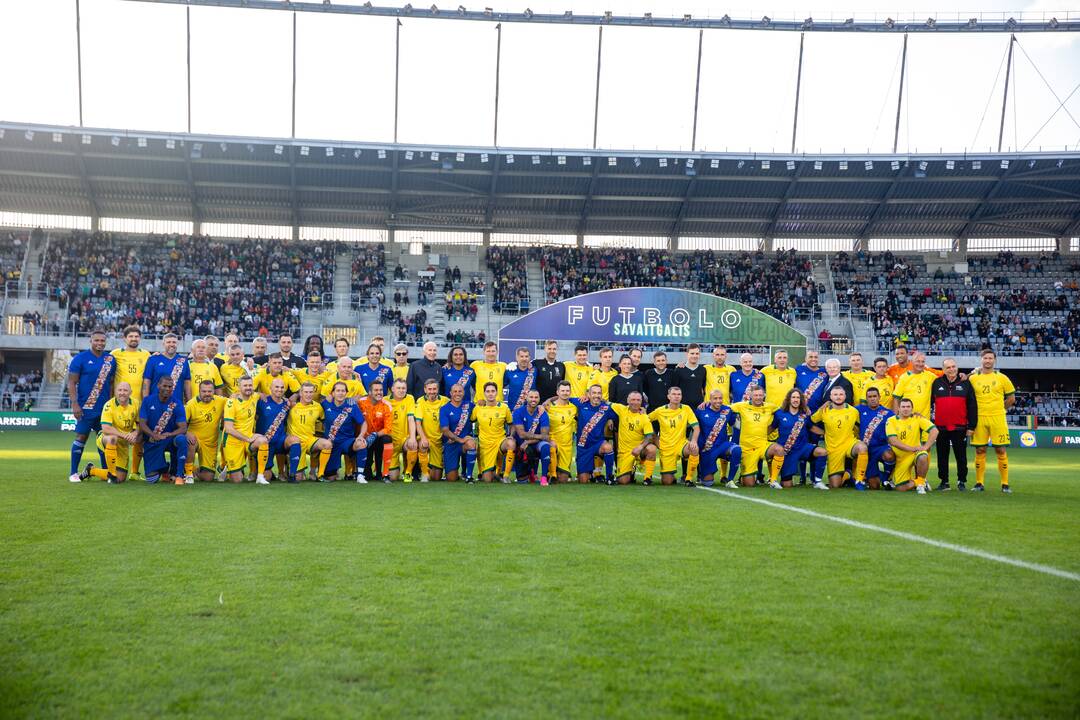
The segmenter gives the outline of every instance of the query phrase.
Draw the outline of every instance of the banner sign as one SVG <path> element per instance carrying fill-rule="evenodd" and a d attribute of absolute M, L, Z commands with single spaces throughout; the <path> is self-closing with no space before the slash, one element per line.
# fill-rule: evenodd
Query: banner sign
<path fill-rule="evenodd" d="M 70 412 L 60 412 L 32 411 L 30 412 L 0 412 L 0 431 L 33 430 L 64 431 L 71 431 L 75 429 L 76 421 L 74 415 Z"/>
<path fill-rule="evenodd" d="M 790 326 L 765 313 L 738 302 L 710 294 L 685 289 L 660 287 L 604 290 L 563 300 L 534 311 L 504 326 L 499 336 L 499 358 L 509 363 L 514 360 L 514 350 L 518 345 L 550 339 L 572 343 L 579 342 L 607 343 L 615 345 L 658 344 L 671 346 L 695 343 L 705 346 L 705 355 L 713 345 L 766 346 L 774 353 L 781 348 L 789 351 L 791 367 L 801 363 L 805 356 L 806 337 Z"/>
<path fill-rule="evenodd" d="M 1080 450 L 1080 429 L 1071 428 L 1020 429 L 1010 429 L 1010 439 L 1013 447 L 1028 448 L 1070 448 Z"/>

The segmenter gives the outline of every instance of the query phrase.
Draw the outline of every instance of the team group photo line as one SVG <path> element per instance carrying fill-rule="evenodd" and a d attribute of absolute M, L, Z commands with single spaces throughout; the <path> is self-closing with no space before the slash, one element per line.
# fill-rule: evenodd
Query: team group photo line
<path fill-rule="evenodd" d="M 470 361 L 465 347 L 455 345 L 441 362 L 435 342 L 423 345 L 422 357 L 410 361 L 408 347 L 400 343 L 384 358 L 385 339 L 374 337 L 363 358 L 353 359 L 349 341 L 338 337 L 328 358 L 320 336 L 310 336 L 297 354 L 291 336 L 281 335 L 276 352 L 269 353 L 266 338 L 256 338 L 247 354 L 235 335 L 195 339 L 186 355 L 179 352 L 179 337 L 166 334 L 159 354 L 142 349 L 140 329 L 125 327 L 121 347 L 108 351 L 105 331 L 91 332 L 90 347 L 71 359 L 66 384 L 76 422 L 69 480 L 74 483 L 94 478 L 117 484 L 132 479 L 191 486 L 197 480 L 269 485 L 273 481 L 439 481 L 539 483 L 674 484 L 737 487 L 765 484 L 777 490 L 805 484 L 814 488 L 929 492 L 930 449 L 937 445 L 937 490 L 950 490 L 950 454 L 955 462 L 956 490 L 968 490 L 967 444 L 975 448 L 975 491 L 984 491 L 988 446 L 995 450 L 1002 492 L 1009 493 L 1007 411 L 1015 401 L 1012 381 L 995 368 L 996 353 L 985 348 L 971 374 L 961 373 L 955 360 L 945 359 L 940 370 L 928 367 L 924 354 L 897 345 L 894 363 L 878 356 L 867 370 L 861 353 L 851 353 L 847 371 L 835 357 L 821 365 L 818 351 L 807 351 L 805 363 L 790 368 L 786 350 L 776 351 L 772 364 L 757 369 L 749 352 L 729 366 L 726 347 L 712 348 L 712 365 L 702 364 L 702 347 L 688 344 L 685 362 L 670 367 L 665 352 L 654 352 L 650 369 L 641 369 L 643 351 L 635 348 L 615 361 L 613 349 L 601 348 L 593 365 L 586 345 L 576 345 L 573 361 L 557 361 L 558 342 L 546 341 L 542 359 L 520 346 L 514 363 L 499 362 L 496 342 L 485 343 L 482 359 Z M 100 463 L 79 467 L 92 432 Z"/>

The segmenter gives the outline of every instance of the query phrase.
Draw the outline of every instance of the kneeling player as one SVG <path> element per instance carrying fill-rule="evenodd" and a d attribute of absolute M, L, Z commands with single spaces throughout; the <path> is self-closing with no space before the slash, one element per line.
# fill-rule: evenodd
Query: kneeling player
<path fill-rule="evenodd" d="M 926 479 L 929 466 L 929 450 L 937 439 L 938 430 L 927 418 L 913 414 L 913 404 L 909 398 L 902 398 L 898 404 L 899 415 L 889 418 L 886 424 L 886 433 L 896 455 L 896 464 L 893 481 L 895 490 L 902 491 L 916 489 L 918 494 L 927 494 Z"/>
<path fill-rule="evenodd" d="M 846 389 L 835 385 L 829 392 L 829 400 L 813 414 L 812 419 L 816 424 L 810 431 L 820 435 L 824 435 L 827 454 L 828 487 L 818 480 L 813 487 L 817 489 L 835 489 L 844 485 L 844 466 L 848 458 L 855 458 L 854 481 L 856 490 L 867 490 L 864 480 L 868 461 L 868 447 L 856 436 L 855 427 L 860 423 L 860 413 L 846 402 Z"/>
<path fill-rule="evenodd" d="M 860 416 L 860 431 L 863 443 L 867 445 L 869 458 L 866 475 L 866 481 L 871 490 L 890 486 L 892 473 L 895 465 L 896 455 L 889 445 L 886 429 L 887 421 L 895 415 L 880 403 L 880 393 L 877 387 L 868 387 L 865 391 L 865 404 L 857 406 Z"/>
<path fill-rule="evenodd" d="M 695 411 L 703 439 L 700 450 L 700 466 L 699 470 L 702 484 L 708 487 L 713 486 L 719 460 L 727 461 L 728 473 L 726 486 L 733 489 L 737 487 L 735 479 L 738 475 L 742 457 L 741 447 L 731 439 L 735 416 L 731 408 L 722 402 L 723 390 L 713 389 L 709 394 L 708 401 L 705 406 Z"/>
<path fill-rule="evenodd" d="M 139 440 L 138 419 L 138 408 L 131 400 L 131 388 L 127 382 L 119 382 L 115 389 L 115 397 L 105 403 L 101 416 L 101 430 L 96 441 L 103 467 L 96 468 L 89 462 L 80 477 L 84 479 L 93 476 L 114 484 L 127 480 L 129 464 L 129 449 L 134 447 Z"/>
<path fill-rule="evenodd" d="M 643 468 L 643 482 L 651 483 L 658 451 L 652 422 L 643 408 L 643 394 L 638 391 L 631 391 L 627 396 L 627 404 L 612 403 L 611 407 L 618 419 L 616 470 L 616 479 L 619 484 L 630 484 L 634 479 L 634 471 L 636 463 L 641 463 Z"/>
<path fill-rule="evenodd" d="M 698 441 L 700 431 L 697 418 L 691 408 L 681 405 L 682 391 L 679 386 L 671 386 L 667 392 L 668 403 L 650 412 L 648 417 L 656 425 L 658 438 L 661 480 L 664 485 L 674 484 L 676 469 L 682 459 L 687 458 L 688 462 L 684 480 L 685 485 L 692 486 L 696 478 L 699 460 Z M 692 436 L 687 440 L 688 428 Z"/>
<path fill-rule="evenodd" d="M 544 409 L 540 408 L 540 398 L 538 390 L 529 390 L 526 395 L 526 404 L 512 412 L 514 433 L 517 446 L 517 462 L 516 475 L 519 483 L 527 483 L 534 477 L 538 461 L 540 466 L 540 486 L 548 486 L 548 472 L 550 464 L 550 422 Z"/>
<path fill-rule="evenodd" d="M 574 434 L 577 428 L 578 409 L 574 403 L 570 402 L 571 384 L 566 380 L 558 382 L 556 397 L 545 402 L 546 411 L 549 417 L 552 461 L 548 471 L 549 481 L 569 482 L 575 453 Z"/>
<path fill-rule="evenodd" d="M 288 436 L 285 441 L 285 447 L 289 455 L 289 466 L 290 475 L 289 482 L 293 483 L 302 481 L 302 463 L 311 451 L 329 452 L 332 448 L 332 444 L 324 438 L 318 438 L 316 434 L 316 424 L 325 418 L 322 406 L 314 402 L 315 386 L 311 383 L 303 383 L 299 393 L 300 399 L 291 409 L 288 414 L 287 427 Z"/>
<path fill-rule="evenodd" d="M 342 457 L 351 453 L 357 467 L 355 478 L 357 483 L 363 484 L 367 482 L 364 473 L 367 457 L 367 444 L 365 434 L 365 418 L 359 407 L 348 399 L 349 389 L 345 382 L 337 381 L 332 385 L 330 398 L 321 402 L 324 413 L 324 437 L 331 445 L 331 451 L 320 453 L 318 477 L 322 480 L 336 480 Z M 358 438 L 357 428 L 361 430 Z"/>
<path fill-rule="evenodd" d="M 416 464 L 418 447 L 416 442 L 415 399 L 408 394 L 406 381 L 402 379 L 393 380 L 389 402 L 392 408 L 392 416 L 390 434 L 392 445 L 392 459 L 387 474 L 393 482 L 400 477 L 406 482 L 412 482 Z"/>
<path fill-rule="evenodd" d="M 614 481 L 614 452 L 612 444 L 605 440 L 605 430 L 609 422 L 616 417 L 610 405 L 602 399 L 603 392 L 601 385 L 593 384 L 587 388 L 587 400 L 573 398 L 569 401 L 577 408 L 578 436 L 576 455 L 576 464 L 579 483 L 590 483 L 593 479 L 593 471 L 597 455 L 603 457 L 607 479 Z"/>
<path fill-rule="evenodd" d="M 259 448 L 267 444 L 267 438 L 263 435 L 255 432 L 258 397 L 253 391 L 253 380 L 247 376 L 241 376 L 237 382 L 238 393 L 227 401 L 225 406 L 223 424 L 225 434 L 222 451 L 228 480 L 238 484 L 244 480 L 244 471 L 248 464 L 249 453 L 257 453 Z"/>
<path fill-rule="evenodd" d="M 267 485 L 272 477 L 272 465 L 276 457 L 286 453 L 286 424 L 291 405 L 285 397 L 286 384 L 281 377 L 274 377 L 268 385 L 269 393 L 258 400 L 257 407 L 256 432 L 266 438 L 267 442 L 257 448 L 256 484 Z"/>
<path fill-rule="evenodd" d="M 773 423 L 778 432 L 778 441 L 783 451 L 783 463 L 780 474 L 781 487 L 790 488 L 794 483 L 794 476 L 800 473 L 804 462 L 812 461 L 814 478 L 820 483 L 825 475 L 827 450 L 816 445 L 810 436 L 811 417 L 803 391 L 797 388 L 791 388 L 785 397 L 781 409 L 776 412 Z"/>
<path fill-rule="evenodd" d="M 506 404 L 498 400 L 499 386 L 494 382 L 486 382 L 483 387 L 483 401 L 473 408 L 472 418 L 477 424 L 479 441 L 478 448 L 478 456 L 480 464 L 479 478 L 484 482 L 492 482 L 499 470 L 498 465 L 500 456 L 505 457 L 502 479 L 503 483 L 510 483 L 516 445 L 514 439 L 506 435 L 507 427 L 513 424 L 512 412 Z"/>
<path fill-rule="evenodd" d="M 185 407 L 185 411 L 188 421 L 188 430 L 187 437 L 188 445 L 185 475 L 196 476 L 203 481 L 211 481 L 215 473 L 219 449 L 219 442 L 226 398 L 215 394 L 216 389 L 213 380 L 208 379 L 200 382 L 197 388 L 197 396 L 188 401 Z M 198 455 L 199 463 L 196 471 L 195 456 Z"/>
<path fill-rule="evenodd" d="M 443 444 L 441 432 L 440 410 L 450 400 L 439 394 L 439 380 L 431 378 L 424 383 L 424 396 L 417 401 L 415 406 L 417 449 L 421 474 L 420 482 L 439 481 L 443 474 Z"/>
<path fill-rule="evenodd" d="M 144 399 L 139 409 L 139 428 L 145 438 L 143 459 L 146 479 L 149 483 L 170 480 L 170 462 L 166 458 L 166 452 L 170 453 L 178 468 L 184 466 L 188 444 L 186 436 L 187 422 L 183 405 L 172 397 L 175 385 L 171 376 L 163 375 L 158 382 L 156 395 Z M 194 478 L 176 476 L 175 484 L 193 484 Z"/>
<path fill-rule="evenodd" d="M 472 433 L 471 421 L 474 404 L 465 399 L 465 388 L 462 384 L 454 383 L 450 390 L 450 401 L 440 408 L 440 425 L 443 438 L 443 451 L 446 479 L 451 482 L 456 481 L 460 475 L 462 457 L 464 456 L 464 479 L 467 484 L 474 482 L 473 473 L 477 455 L 477 445 Z"/>
<path fill-rule="evenodd" d="M 779 487 L 779 476 L 783 463 L 784 450 L 781 446 L 768 440 L 777 406 L 764 401 L 765 391 L 763 387 L 757 384 L 748 385 L 750 400 L 735 403 L 730 407 L 739 417 L 739 442 L 742 450 L 741 481 L 743 486 L 755 486 L 757 479 L 759 462 L 765 461 L 768 465 L 771 486 Z"/>

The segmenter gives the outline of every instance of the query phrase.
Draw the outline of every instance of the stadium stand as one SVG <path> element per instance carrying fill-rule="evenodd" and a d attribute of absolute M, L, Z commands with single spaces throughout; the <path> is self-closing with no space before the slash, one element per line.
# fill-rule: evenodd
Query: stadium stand
<path fill-rule="evenodd" d="M 24 232 L 8 231 L 0 239 L 0 275 L 6 282 L 17 281 L 21 278 L 23 261 L 27 247 L 28 233 Z"/>
<path fill-rule="evenodd" d="M 1018 391 L 1015 396 L 1016 401 L 1008 416 L 1009 422 L 1018 424 L 1024 422 L 1028 416 L 1034 416 L 1036 423 L 1040 426 L 1069 427 L 1080 427 L 1080 393 L 1074 393 L 1052 390 L 1048 392 L 1035 391 L 1031 392 Z"/>
<path fill-rule="evenodd" d="M 12 373 L 0 375 L 0 410 L 7 411 L 24 411 L 29 410 L 36 405 L 42 382 L 42 371 L 32 371 L 30 372 Z"/>
<path fill-rule="evenodd" d="M 352 263 L 352 290 L 353 298 L 362 303 L 370 301 L 372 295 L 377 295 L 380 306 L 385 303 L 386 268 L 384 252 L 367 252 L 363 249 L 359 249 Z"/>
<path fill-rule="evenodd" d="M 1080 334 L 1080 312 L 1077 308 L 1079 263 L 1066 261 L 1057 253 L 1026 255 L 1004 252 L 984 257 L 970 254 L 966 274 L 938 267 L 931 274 L 924 256 L 883 253 L 841 253 L 833 257 L 830 264 L 837 294 L 872 319 L 881 351 L 887 351 L 899 342 L 909 342 L 924 350 L 937 353 L 976 351 L 989 345 L 1005 355 L 1032 352 L 1075 352 Z"/>
<path fill-rule="evenodd" d="M 50 287 L 61 307 L 67 309 L 67 322 L 81 333 L 98 326 L 115 332 L 131 322 L 140 326 L 147 337 L 167 332 L 203 334 L 235 331 L 246 337 L 298 331 L 301 308 L 305 302 L 318 303 L 333 286 L 336 243 L 249 239 L 233 241 L 199 236 L 131 236 L 76 231 L 65 237 L 52 238 L 45 257 L 42 281 Z"/>
<path fill-rule="evenodd" d="M 505 314 L 517 314 L 528 312 L 530 308 L 526 266 L 529 260 L 529 253 L 525 250 L 506 247 L 489 247 L 486 254 L 486 264 L 492 275 L 491 293 L 491 307 L 494 312 Z M 471 313 L 474 319 L 476 313 Z"/>

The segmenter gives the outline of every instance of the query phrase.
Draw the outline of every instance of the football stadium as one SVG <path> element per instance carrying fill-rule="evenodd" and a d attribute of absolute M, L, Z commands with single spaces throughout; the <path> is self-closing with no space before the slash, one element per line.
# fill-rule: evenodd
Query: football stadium
<path fill-rule="evenodd" d="M 11 0 L 0 6 L 0 266 L 0 542 L 0 717 L 1063 717 L 1080 709 L 1080 418 L 1080 13 L 1034 3 L 902 13 L 886 6 L 814 9 L 788 1 L 737 9 L 699 0 L 487 7 L 274 0 Z"/>

